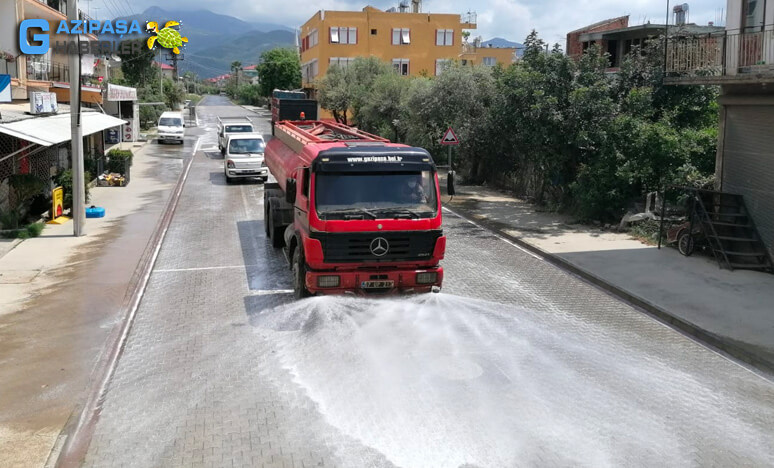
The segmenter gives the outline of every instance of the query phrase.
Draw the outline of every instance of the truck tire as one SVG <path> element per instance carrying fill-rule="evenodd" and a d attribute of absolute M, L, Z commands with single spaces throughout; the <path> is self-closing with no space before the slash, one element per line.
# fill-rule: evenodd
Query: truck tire
<path fill-rule="evenodd" d="M 297 245 L 293 253 L 292 269 L 293 273 L 294 295 L 296 299 L 303 299 L 311 296 L 311 293 L 306 289 L 305 282 L 306 269 L 305 258 L 302 245 Z"/>
<path fill-rule="evenodd" d="M 274 199 L 269 199 L 269 212 L 268 221 L 269 235 L 273 248 L 280 248 L 284 247 L 284 232 L 285 228 L 282 226 L 277 226 L 276 223 L 277 214 L 275 212 L 277 201 Z"/>

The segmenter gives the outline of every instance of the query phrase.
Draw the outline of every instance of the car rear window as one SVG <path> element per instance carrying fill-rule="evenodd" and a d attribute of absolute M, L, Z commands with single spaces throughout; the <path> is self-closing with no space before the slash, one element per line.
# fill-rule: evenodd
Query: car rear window
<path fill-rule="evenodd" d="M 249 125 L 230 125 L 226 127 L 226 132 L 231 133 L 249 133 L 253 131 L 252 127 Z"/>

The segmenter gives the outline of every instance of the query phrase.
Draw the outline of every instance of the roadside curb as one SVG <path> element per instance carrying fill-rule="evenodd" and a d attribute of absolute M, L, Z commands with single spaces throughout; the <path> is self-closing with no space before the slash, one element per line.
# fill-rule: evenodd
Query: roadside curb
<path fill-rule="evenodd" d="M 471 213 L 466 209 L 457 207 L 451 208 L 444 206 L 446 210 L 473 224 L 491 231 L 528 252 L 588 282 L 607 293 L 632 305 L 671 327 L 720 353 L 751 367 L 759 373 L 763 373 L 765 378 L 771 379 L 774 375 L 774 363 L 755 354 L 750 352 L 724 337 L 705 330 L 690 322 L 680 318 L 646 300 L 591 273 L 554 254 L 545 251 L 525 241 L 519 237 L 506 233 L 494 222 L 487 218 L 481 219 L 473 218 Z"/>
<path fill-rule="evenodd" d="M 101 406 L 124 349 L 141 301 L 167 232 L 170 226 L 194 159 L 198 151 L 199 141 L 197 141 L 192 155 L 185 164 L 172 191 L 166 206 L 139 261 L 128 287 L 119 316 L 119 321 L 114 327 L 105 343 L 107 343 L 92 372 L 91 385 L 84 403 L 72 413 L 60 434 L 44 466 L 63 467 L 79 467 L 83 463 L 101 412 Z"/>

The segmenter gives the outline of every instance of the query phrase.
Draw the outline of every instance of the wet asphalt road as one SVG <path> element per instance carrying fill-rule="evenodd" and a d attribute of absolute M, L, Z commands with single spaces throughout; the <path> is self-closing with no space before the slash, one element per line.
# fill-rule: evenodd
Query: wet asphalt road
<path fill-rule="evenodd" d="M 285 258 L 268 244 L 263 231 L 262 184 L 247 182 L 226 186 L 215 134 L 216 117 L 249 114 L 220 97 L 208 97 L 199 108 L 200 128 L 187 130 L 187 139 L 201 138 L 189 177 L 108 394 L 84 465 L 91 466 L 232 466 L 463 467 L 544 466 L 774 466 L 774 387 L 771 383 L 568 274 L 528 254 L 488 232 L 447 212 L 444 222 L 448 240 L 444 294 L 397 299 L 314 298 L 300 302 L 292 301 L 290 275 Z M 264 134 L 270 134 L 267 115 L 252 115 Z"/>

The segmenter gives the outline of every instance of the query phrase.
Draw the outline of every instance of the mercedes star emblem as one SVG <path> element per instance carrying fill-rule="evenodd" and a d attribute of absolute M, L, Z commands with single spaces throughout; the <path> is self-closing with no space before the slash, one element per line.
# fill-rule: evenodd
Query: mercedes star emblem
<path fill-rule="evenodd" d="M 389 243 L 385 238 L 379 237 L 373 240 L 370 245 L 370 249 L 373 255 L 378 257 L 382 257 L 386 255 L 389 251 Z"/>

